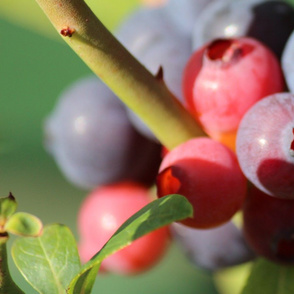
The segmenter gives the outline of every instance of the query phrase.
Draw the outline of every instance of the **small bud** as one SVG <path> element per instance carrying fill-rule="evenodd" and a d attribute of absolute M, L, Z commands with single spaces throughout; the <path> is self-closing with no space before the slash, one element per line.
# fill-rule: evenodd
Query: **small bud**
<path fill-rule="evenodd" d="M 9 196 L 1 198 L 0 199 L 0 230 L 2 233 L 5 223 L 9 217 L 15 213 L 17 206 L 16 200 L 15 199 L 11 192 L 10 191 Z"/>
<path fill-rule="evenodd" d="M 65 37 L 72 37 L 73 33 L 74 35 L 75 30 L 67 26 L 68 27 L 63 28 L 60 32 L 61 35 Z"/>

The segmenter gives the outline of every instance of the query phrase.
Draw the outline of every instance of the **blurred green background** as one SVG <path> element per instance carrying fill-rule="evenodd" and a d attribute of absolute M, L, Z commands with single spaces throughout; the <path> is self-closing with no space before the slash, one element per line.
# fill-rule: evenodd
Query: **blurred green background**
<path fill-rule="evenodd" d="M 87 191 L 79 190 L 66 181 L 58 169 L 53 160 L 45 151 L 42 145 L 42 126 L 45 117 L 52 109 L 61 91 L 71 83 L 79 78 L 92 73 L 60 38 L 34 0 L 1 0 L 0 5 L 0 122 L 0 196 L 6 196 L 11 190 L 19 204 L 19 210 L 32 213 L 40 217 L 45 224 L 57 222 L 68 225 L 77 237 L 76 226 L 76 215 L 80 204 Z M 176 245 L 172 245 L 170 250 L 160 264 L 147 273 L 133 277 L 121 277 L 113 275 L 103 275 L 98 277 L 93 293 L 106 293 L 175 294 L 215 294 L 222 289 L 225 294 L 236 293 L 240 281 L 244 280 L 243 267 L 218 273 L 216 281 L 219 287 L 217 292 L 215 283 L 210 275 L 192 266 L 182 254 Z M 93 0 L 87 2 L 108 28 L 112 30 L 116 27 L 123 16 L 138 6 L 138 0 Z M 13 277 L 26 293 L 37 293 L 21 278 L 10 259 Z"/>

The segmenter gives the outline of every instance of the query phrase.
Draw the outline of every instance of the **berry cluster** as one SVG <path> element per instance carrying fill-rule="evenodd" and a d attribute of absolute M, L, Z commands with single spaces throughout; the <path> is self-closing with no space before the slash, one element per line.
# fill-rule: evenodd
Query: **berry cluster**
<path fill-rule="evenodd" d="M 156 183 L 158 198 L 170 194 L 181 194 L 188 198 L 194 209 L 194 216 L 171 226 L 170 234 L 168 228 L 163 228 L 133 243 L 127 248 L 105 260 L 102 265 L 103 270 L 129 274 L 144 270 L 154 264 L 164 254 L 171 234 L 178 241 L 196 265 L 206 269 L 213 270 L 247 261 L 257 254 L 278 262 L 294 263 L 293 221 L 294 185 L 294 95 L 286 91 L 294 89 L 293 71 L 294 43 L 294 9 L 284 1 L 260 0 L 170 0 L 161 2 L 160 6 L 152 8 L 143 6 L 128 17 L 114 33 L 120 42 L 154 75 L 162 66 L 164 82 L 209 136 L 190 139 L 172 150 L 164 148 L 144 123 L 130 110 L 98 79 L 90 77 L 77 82 L 64 92 L 56 107 L 45 123 L 46 147 L 68 179 L 80 187 L 93 190 L 83 203 L 78 218 L 81 258 L 85 262 L 95 254 L 126 219 L 153 199 L 149 188 Z M 230 220 L 240 209 L 243 213 L 243 230 L 238 229 Z"/>

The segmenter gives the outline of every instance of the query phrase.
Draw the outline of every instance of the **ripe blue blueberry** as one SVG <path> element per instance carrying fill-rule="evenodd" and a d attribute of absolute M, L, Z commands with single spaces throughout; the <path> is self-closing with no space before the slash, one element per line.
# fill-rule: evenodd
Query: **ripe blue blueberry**
<path fill-rule="evenodd" d="M 161 148 L 159 144 L 149 141 L 135 130 L 129 120 L 124 105 L 104 84 L 95 77 L 89 77 L 78 81 L 73 84 L 62 93 L 56 106 L 45 122 L 45 145 L 68 180 L 83 188 L 91 188 L 121 180 L 135 180 L 149 185 L 153 182 L 159 165 Z"/>

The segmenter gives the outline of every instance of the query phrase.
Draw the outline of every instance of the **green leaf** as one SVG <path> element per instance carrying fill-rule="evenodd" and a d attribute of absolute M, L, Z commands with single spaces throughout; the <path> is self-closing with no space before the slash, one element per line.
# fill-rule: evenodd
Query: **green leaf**
<path fill-rule="evenodd" d="M 184 219 L 193 215 L 193 211 L 192 207 L 186 198 L 180 195 L 169 195 L 153 201 L 131 217 L 122 225 L 104 246 L 87 264 L 85 264 L 81 271 L 71 282 L 68 291 L 71 294 L 81 294 L 79 293 L 87 294 L 91 292 L 100 264 L 105 258 L 130 244 L 131 242 L 152 231 L 176 221 Z"/>
<path fill-rule="evenodd" d="M 46 226 L 45 225 L 42 236 L 35 238 L 29 237 L 16 239 L 12 247 L 12 256 L 16 265 L 26 280 L 40 293 L 47 294 L 51 293 L 58 294 L 66 294 L 66 289 L 70 282 L 77 274 L 80 270 L 80 262 L 75 239 L 70 230 L 65 226 L 57 224 Z"/>
<path fill-rule="evenodd" d="M 15 199 L 11 193 L 10 193 L 8 197 L 6 197 L 0 198 L 0 225 L 3 227 L 7 219 L 8 218 L 16 211 L 17 205 Z"/>
<path fill-rule="evenodd" d="M 43 227 L 43 225 L 39 218 L 35 216 L 28 213 L 20 212 L 14 214 L 9 218 L 5 224 L 4 228 L 6 232 L 21 236 L 35 237 L 40 235 L 42 231 Z"/>
<path fill-rule="evenodd" d="M 294 294 L 294 266 L 285 266 L 279 265 L 263 259 L 258 259 L 254 264 L 246 285 L 241 294 Z"/>

